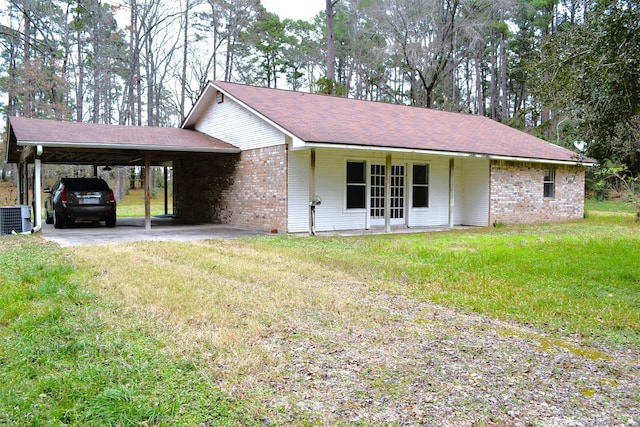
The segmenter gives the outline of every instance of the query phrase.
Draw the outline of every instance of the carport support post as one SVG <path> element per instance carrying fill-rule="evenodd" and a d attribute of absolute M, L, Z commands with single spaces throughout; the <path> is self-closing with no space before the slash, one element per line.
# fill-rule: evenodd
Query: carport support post
<path fill-rule="evenodd" d="M 164 169 L 164 214 L 168 216 L 168 167 L 165 166 Z"/>
<path fill-rule="evenodd" d="M 22 171 L 24 166 L 24 162 L 19 162 L 17 166 L 18 169 L 16 179 L 16 188 L 17 192 L 16 201 L 17 204 L 22 204 L 22 181 L 23 183 Z"/>
<path fill-rule="evenodd" d="M 145 154 L 144 158 L 145 164 L 144 194 L 145 198 L 145 230 L 151 230 L 151 223 L 150 194 L 150 159 L 148 154 Z"/>

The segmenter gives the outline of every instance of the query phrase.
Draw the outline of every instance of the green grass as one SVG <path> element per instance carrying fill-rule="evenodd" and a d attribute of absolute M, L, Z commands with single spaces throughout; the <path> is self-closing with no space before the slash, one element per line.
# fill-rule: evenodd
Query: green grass
<path fill-rule="evenodd" d="M 210 421 L 212 425 L 258 425 L 266 412 L 260 398 L 272 396 L 265 384 L 278 380 L 278 355 L 271 352 L 273 337 L 298 333 L 332 337 L 332 328 L 391 325 L 385 311 L 357 304 L 368 295 L 399 294 L 534 327 L 546 333 L 545 343 L 571 336 L 582 346 L 640 348 L 640 229 L 630 215 L 606 215 L 566 224 L 460 230 L 436 233 L 320 238 L 285 236 L 194 243 L 144 242 L 134 244 L 83 247 L 68 251 L 32 236 L 2 236 L 0 244 L 0 425 L 147 426 L 196 425 Z M 218 385 L 246 392 L 223 393 Z"/>
<path fill-rule="evenodd" d="M 522 227 L 489 228 L 476 230 L 388 236 L 340 237 L 309 239 L 287 237 L 260 241 L 265 250 L 278 250 L 290 257 L 316 260 L 321 269 L 350 271 L 386 291 L 408 294 L 414 297 L 494 317 L 533 325 L 556 336 L 578 336 L 588 343 L 600 345 L 640 345 L 640 231 L 632 216 L 595 217 L 578 223 Z"/>
<path fill-rule="evenodd" d="M 616 200 L 616 201 L 611 200 L 607 200 L 585 199 L 585 209 L 588 213 L 590 211 L 605 212 L 628 213 L 635 213 L 634 207 L 632 203 L 623 201 Z"/>
<path fill-rule="evenodd" d="M 0 240 L 0 325 L 0 425 L 41 426 L 152 426 L 196 425 L 209 421 L 216 425 L 235 425 L 247 421 L 237 412 L 236 405 L 215 389 L 207 378 L 202 376 L 202 368 L 193 356 L 171 354 L 169 337 L 148 319 L 137 317 L 128 311 L 101 301 L 72 279 L 75 272 L 72 260 L 57 246 L 43 243 L 35 237 L 1 237 Z"/>
<path fill-rule="evenodd" d="M 144 192 L 141 188 L 136 190 L 129 190 L 123 200 L 117 202 L 117 213 L 118 217 L 142 217 L 145 215 L 144 196 Z M 160 188 L 155 191 L 152 191 L 151 206 L 151 215 L 154 216 L 165 215 L 164 204 L 164 189 Z M 172 193 L 169 191 L 168 200 L 168 213 L 172 214 Z"/>

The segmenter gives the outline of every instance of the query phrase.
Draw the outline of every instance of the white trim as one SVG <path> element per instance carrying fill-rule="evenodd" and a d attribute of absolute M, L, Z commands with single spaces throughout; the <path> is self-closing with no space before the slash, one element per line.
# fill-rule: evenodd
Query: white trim
<path fill-rule="evenodd" d="M 297 149 L 306 148 L 328 148 L 354 150 L 389 152 L 404 153 L 427 154 L 456 157 L 486 158 L 492 160 L 498 160 L 541 163 L 567 165 L 573 165 L 596 166 L 596 163 L 573 161 L 552 160 L 540 158 L 536 158 L 514 157 L 497 155 L 457 152 L 444 151 L 424 149 L 413 149 L 378 146 L 367 146 L 343 144 L 323 143 L 310 143 L 306 142 L 304 147 L 300 147 Z"/>

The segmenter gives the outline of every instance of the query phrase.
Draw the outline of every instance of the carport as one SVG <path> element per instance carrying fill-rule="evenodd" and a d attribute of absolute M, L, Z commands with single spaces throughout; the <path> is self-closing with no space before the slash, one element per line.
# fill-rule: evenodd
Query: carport
<path fill-rule="evenodd" d="M 99 166 L 137 166 L 144 167 L 147 174 L 152 166 L 162 166 L 180 159 L 199 158 L 206 155 L 235 154 L 241 152 L 238 148 L 228 143 L 193 130 L 174 128 L 112 125 L 33 119 L 21 117 L 9 117 L 6 161 L 18 165 L 17 191 L 20 204 L 28 204 L 28 185 L 29 165 L 33 164 L 33 199 L 35 206 L 35 218 L 34 231 L 38 231 L 42 226 L 41 198 L 42 192 L 41 164 L 94 165 L 94 175 Z M 150 180 L 146 178 L 144 188 L 145 212 L 145 229 L 151 229 Z"/>

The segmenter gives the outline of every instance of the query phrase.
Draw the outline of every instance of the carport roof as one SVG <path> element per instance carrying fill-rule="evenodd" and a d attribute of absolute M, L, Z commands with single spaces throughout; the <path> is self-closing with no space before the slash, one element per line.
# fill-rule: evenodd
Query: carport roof
<path fill-rule="evenodd" d="M 143 164 L 143 154 L 150 154 L 156 163 L 168 160 L 172 155 L 184 153 L 240 153 L 239 149 L 235 146 L 197 131 L 179 128 L 112 125 L 36 119 L 21 117 L 9 117 L 8 131 L 7 163 L 17 163 L 25 160 L 23 154 L 33 150 L 37 146 L 42 146 L 43 151 L 40 157 L 46 163 L 123 165 Z"/>

